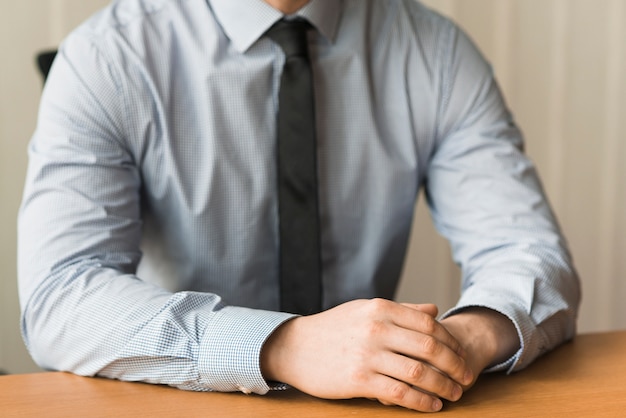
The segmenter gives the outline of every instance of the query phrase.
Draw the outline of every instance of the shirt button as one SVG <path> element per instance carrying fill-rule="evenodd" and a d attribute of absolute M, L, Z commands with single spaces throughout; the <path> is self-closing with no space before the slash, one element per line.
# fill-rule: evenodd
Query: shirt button
<path fill-rule="evenodd" d="M 237 389 L 243 393 L 247 395 L 252 393 L 252 391 L 250 389 L 246 388 L 245 387 L 241 385 L 237 385 Z"/>

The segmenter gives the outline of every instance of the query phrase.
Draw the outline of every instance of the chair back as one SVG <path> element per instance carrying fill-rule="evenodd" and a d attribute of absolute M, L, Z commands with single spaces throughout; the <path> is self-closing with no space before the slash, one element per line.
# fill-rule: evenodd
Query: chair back
<path fill-rule="evenodd" d="M 49 72 L 57 53 L 57 50 L 48 50 L 40 52 L 36 57 L 37 65 L 40 72 L 44 82 L 45 83 Z"/>

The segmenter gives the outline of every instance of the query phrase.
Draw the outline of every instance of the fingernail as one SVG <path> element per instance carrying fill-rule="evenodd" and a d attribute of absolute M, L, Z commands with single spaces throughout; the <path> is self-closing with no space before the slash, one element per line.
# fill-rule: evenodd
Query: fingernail
<path fill-rule="evenodd" d="M 437 399 L 433 402 L 432 406 L 434 411 L 438 411 L 441 410 L 442 406 L 443 406 L 441 400 Z"/>
<path fill-rule="evenodd" d="M 464 376 L 464 383 L 467 384 L 471 383 L 473 379 L 473 372 L 469 369 L 467 369 Z"/>
<path fill-rule="evenodd" d="M 453 401 L 456 401 L 461 398 L 462 394 L 463 394 L 461 386 L 455 385 L 453 389 L 452 394 Z"/>

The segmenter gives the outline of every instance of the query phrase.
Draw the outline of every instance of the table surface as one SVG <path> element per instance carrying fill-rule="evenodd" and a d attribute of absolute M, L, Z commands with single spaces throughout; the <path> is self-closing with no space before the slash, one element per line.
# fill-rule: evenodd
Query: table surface
<path fill-rule="evenodd" d="M 199 417 L 216 416 L 221 418 L 244 417 L 299 417 L 414 417 L 417 413 L 397 407 L 385 407 L 376 402 L 363 399 L 332 401 L 316 399 L 293 390 L 274 392 L 264 396 L 235 393 L 212 393 L 188 392 L 163 386 L 81 377 L 66 373 L 51 372 L 0 377 L 0 417 L 161 417 Z M 527 369 L 509 376 L 501 374 L 485 375 L 456 403 L 446 402 L 443 410 L 437 416 L 448 417 L 561 417 L 626 417 L 626 331 L 580 335 L 574 340 L 543 356 Z"/>

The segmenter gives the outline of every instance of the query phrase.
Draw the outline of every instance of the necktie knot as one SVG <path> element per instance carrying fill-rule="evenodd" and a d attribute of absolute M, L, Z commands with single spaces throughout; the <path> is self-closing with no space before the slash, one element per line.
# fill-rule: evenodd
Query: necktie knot
<path fill-rule="evenodd" d="M 311 25 L 307 21 L 301 20 L 287 21 L 283 19 L 274 24 L 267 32 L 267 36 L 269 37 L 281 47 L 287 58 L 295 56 L 308 56 L 307 36 L 307 32 L 311 29 Z"/>

